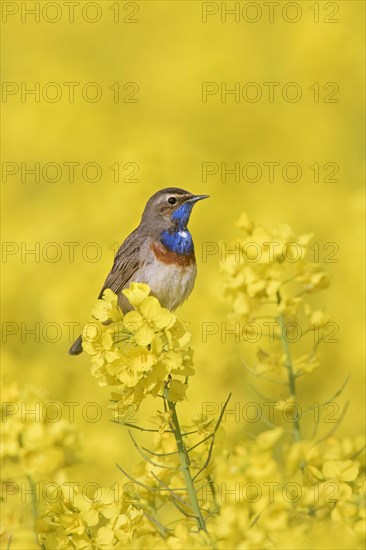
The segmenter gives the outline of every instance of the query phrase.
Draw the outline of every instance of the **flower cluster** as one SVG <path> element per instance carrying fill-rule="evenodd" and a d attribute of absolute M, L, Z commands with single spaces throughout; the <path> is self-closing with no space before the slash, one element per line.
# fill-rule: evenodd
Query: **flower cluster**
<path fill-rule="evenodd" d="M 145 534 L 136 532 L 135 548 L 154 547 L 167 549 L 204 548 L 263 550 L 278 548 L 308 548 L 315 536 L 320 546 L 361 549 L 364 543 L 366 528 L 365 501 L 366 481 L 365 476 L 364 437 L 346 438 L 329 437 L 317 443 L 307 440 L 296 442 L 283 442 L 284 430 L 280 426 L 260 433 L 256 439 L 244 438 L 228 451 L 220 440 L 213 453 L 214 458 L 208 469 L 199 477 L 197 493 L 201 508 L 207 517 L 207 532 L 198 532 L 192 519 L 187 518 L 162 532 L 157 529 Z M 136 465 L 134 473 L 139 481 L 139 503 L 161 528 L 166 518 L 164 511 L 171 498 L 166 486 L 181 500 L 176 504 L 182 506 L 187 496 L 180 490 L 182 483 L 174 456 L 174 441 L 165 433 L 156 436 L 154 451 L 159 457 L 154 457 L 155 467 L 143 461 Z M 192 465 L 198 469 L 208 448 L 206 444 L 192 452 Z M 201 418 L 198 425 L 204 437 L 212 430 L 212 425 L 206 425 Z M 157 483 L 157 476 L 165 484 Z"/>
<path fill-rule="evenodd" d="M 101 386 L 107 385 L 115 389 L 111 397 L 116 403 L 117 410 L 121 413 L 132 404 L 137 406 L 149 395 L 156 396 L 168 387 L 170 401 L 179 401 L 184 399 L 187 386 L 186 379 L 194 373 L 192 362 L 192 351 L 189 347 L 190 335 L 185 324 L 172 313 L 161 306 L 158 300 L 150 294 L 148 285 L 141 283 L 132 283 L 129 289 L 122 290 L 133 310 L 124 314 L 118 305 L 118 297 L 108 288 L 93 309 L 93 320 L 85 326 L 83 333 L 83 348 L 92 358 L 92 372 Z"/>
<path fill-rule="evenodd" d="M 36 519 L 35 528 L 39 542 L 46 550 L 66 550 L 70 548 L 85 550 L 104 550 L 153 547 L 166 548 L 209 548 L 212 542 L 211 536 L 204 532 L 197 532 L 197 527 L 191 512 L 187 491 L 181 489 L 184 483 L 175 441 L 170 429 L 157 431 L 154 438 L 154 449 L 149 457 L 136 463 L 132 471 L 132 477 L 124 483 L 114 484 L 112 488 L 98 488 L 92 498 L 74 487 L 72 483 L 57 487 L 48 491 L 47 498 L 43 504 L 43 513 Z M 198 485 L 202 486 L 210 477 L 212 466 L 207 463 L 207 468 L 201 471 L 204 457 L 208 456 L 212 435 L 220 439 L 223 432 L 214 430 L 213 421 L 197 415 L 190 425 L 184 427 L 184 433 L 190 433 L 186 440 L 186 445 L 190 450 L 190 462 L 192 475 L 198 475 Z M 172 509 L 172 494 L 176 505 L 188 515 L 170 523 Z M 215 507 L 212 497 L 206 502 L 202 502 L 202 509 L 207 513 Z"/>
<path fill-rule="evenodd" d="M 362 454 L 365 443 L 364 436 L 341 439 L 330 437 L 316 444 L 310 441 L 283 443 L 283 429 L 278 427 L 261 433 L 255 441 L 246 440 L 238 443 L 232 451 L 215 458 L 215 473 L 217 497 L 220 501 L 220 513 L 215 516 L 209 526 L 219 548 L 237 548 L 260 549 L 309 547 L 316 537 L 321 548 L 321 533 L 331 548 L 362 548 L 365 536 L 365 462 Z M 319 539 L 314 535 L 318 531 Z"/>
<path fill-rule="evenodd" d="M 78 435 L 75 427 L 65 420 L 61 419 L 56 422 L 48 413 L 46 394 L 35 387 L 21 387 L 18 383 L 3 384 L 2 391 L 2 442 L 0 454 L 3 476 L 9 476 L 12 480 L 28 476 L 34 481 L 39 479 L 52 478 L 57 473 L 76 462 L 76 452 L 78 445 Z"/>
<path fill-rule="evenodd" d="M 188 518 L 162 533 L 157 529 L 153 532 L 141 534 L 134 542 L 136 548 L 153 547 L 168 549 L 205 548 L 263 550 L 278 548 L 308 548 L 316 538 L 320 547 L 363 549 L 366 527 L 365 504 L 365 462 L 362 452 L 365 442 L 365 437 L 343 438 L 330 437 L 317 444 L 307 441 L 282 443 L 283 429 L 278 427 L 261 433 L 256 440 L 246 439 L 236 444 L 232 450 L 216 449 L 215 456 L 212 466 L 199 483 L 198 496 L 201 507 L 209 518 L 207 522 L 207 533 L 199 532 Z M 148 483 L 153 492 L 139 488 L 141 500 L 156 520 L 163 521 L 164 506 L 170 494 L 158 493 L 158 486 L 145 464 L 141 463 L 136 466 L 136 473 L 140 473 L 139 480 Z M 156 468 L 155 473 L 175 490 L 182 485 L 177 476 Z M 157 451 L 168 453 L 172 451 L 168 436 L 158 437 Z M 172 463 L 170 458 L 159 463 L 165 466 Z M 183 502 L 185 493 L 176 492 Z"/>
<path fill-rule="evenodd" d="M 289 225 L 280 225 L 270 230 L 253 223 L 246 214 L 242 214 L 237 224 L 240 234 L 236 242 L 240 254 L 232 255 L 221 265 L 224 282 L 224 295 L 232 305 L 231 319 L 244 323 L 243 338 L 252 341 L 259 341 L 254 368 L 257 374 L 269 373 L 280 380 L 287 375 L 287 359 L 283 342 L 299 342 L 306 336 L 311 336 L 315 344 L 310 352 L 304 353 L 299 345 L 299 353 L 293 360 L 292 370 L 295 376 L 311 372 L 319 366 L 317 348 L 324 336 L 324 330 L 329 327 L 330 320 L 325 311 L 315 308 L 304 298 L 329 287 L 329 277 L 323 270 L 320 264 L 312 261 L 311 255 L 315 256 L 313 246 L 313 234 L 296 235 Z"/>
<path fill-rule="evenodd" d="M 323 338 L 322 331 L 328 326 L 329 318 L 325 312 L 312 307 L 312 295 L 329 286 L 329 278 L 323 271 L 320 265 L 308 259 L 313 248 L 311 235 L 296 235 L 289 226 L 281 226 L 270 231 L 253 224 L 244 213 L 238 223 L 241 234 L 239 240 L 240 254 L 222 265 L 226 296 L 232 304 L 232 317 L 252 327 L 261 323 L 261 338 L 257 339 L 257 350 L 248 371 L 267 384 L 273 382 L 287 389 L 287 396 L 273 400 L 275 414 L 269 423 L 273 429 L 259 433 L 253 441 L 239 441 L 233 451 L 216 458 L 213 476 L 223 484 L 220 512 L 213 520 L 210 526 L 220 548 L 290 548 L 309 547 L 316 538 L 318 547 L 361 548 L 364 542 L 366 528 L 365 513 L 365 437 L 337 438 L 334 434 L 336 425 L 325 435 L 318 437 L 316 424 L 310 436 L 305 439 L 297 412 L 298 379 L 320 365 L 317 349 Z M 278 425 L 276 413 L 285 411 L 289 413 L 290 430 Z M 311 350 L 305 351 L 307 333 L 314 336 Z M 288 328 L 295 325 L 300 336 L 294 338 Z M 344 384 L 334 396 L 338 396 L 344 388 Z"/>
<path fill-rule="evenodd" d="M 75 427 L 62 419 L 55 421 L 48 413 L 48 401 L 45 393 L 34 387 L 4 382 L 2 386 L 2 443 L 0 452 L 2 497 L 4 502 L 0 538 L 2 547 L 8 547 L 11 536 L 24 547 L 32 547 L 30 542 L 34 537 L 32 530 L 32 520 L 40 498 L 40 492 L 35 489 L 36 483 L 61 482 L 65 479 L 67 468 L 77 461 L 76 452 L 79 445 L 79 438 Z M 62 407 L 57 402 L 52 403 Z"/>
<path fill-rule="evenodd" d="M 342 438 L 330 437 L 316 444 L 310 441 L 282 443 L 283 429 L 279 427 L 261 433 L 256 439 L 243 439 L 228 452 L 220 441 L 214 452 L 214 459 L 210 467 L 199 478 L 197 494 L 201 508 L 207 518 L 207 532 L 198 532 L 190 511 L 186 492 L 182 490 L 182 480 L 174 449 L 174 441 L 169 433 L 156 434 L 153 462 L 141 461 L 133 468 L 136 482 L 123 485 L 120 496 L 116 490 L 102 489 L 91 500 L 76 490 L 67 489 L 54 504 L 48 502 L 46 513 L 35 522 L 39 540 L 47 550 L 75 548 L 94 550 L 155 548 L 177 550 L 205 548 L 263 550 L 278 548 L 308 548 L 315 536 L 321 547 L 348 548 L 361 549 L 364 543 L 365 529 L 365 462 L 362 452 L 365 442 L 364 437 Z M 184 430 L 198 429 L 193 438 L 202 439 L 212 432 L 212 424 L 199 419 Z M 191 452 L 192 469 L 197 472 L 209 447 L 206 443 Z M 172 493 L 177 507 L 184 510 L 187 516 L 170 522 Z M 186 447 L 195 445 L 191 435 Z"/>
<path fill-rule="evenodd" d="M 247 214 L 242 214 L 237 224 L 240 234 L 234 244 L 239 245 L 239 255 L 230 255 L 222 265 L 222 269 L 225 281 L 224 294 L 232 304 L 234 313 L 242 317 L 249 319 L 259 307 L 274 303 L 278 313 L 285 312 L 295 313 L 303 294 L 311 294 L 326 288 L 329 284 L 329 278 L 318 263 L 313 262 L 308 258 L 313 239 L 313 234 L 296 235 L 288 225 L 281 225 L 270 230 L 259 225 L 255 226 L 248 218 Z M 281 298 L 277 299 L 280 291 Z"/>
<path fill-rule="evenodd" d="M 46 506 L 46 512 L 36 520 L 35 528 L 41 545 L 48 550 L 58 549 L 103 550 L 127 548 L 131 541 L 137 529 L 148 532 L 152 530 L 147 521 L 143 516 L 143 512 L 129 502 L 128 494 L 117 486 L 118 491 L 106 488 L 99 489 L 91 499 L 76 489 L 70 487 L 63 489 L 61 495 L 50 496 Z"/>

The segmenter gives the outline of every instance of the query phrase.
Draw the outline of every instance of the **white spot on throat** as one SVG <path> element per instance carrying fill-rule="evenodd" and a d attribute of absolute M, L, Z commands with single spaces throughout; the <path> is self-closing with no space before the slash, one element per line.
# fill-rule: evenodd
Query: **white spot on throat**
<path fill-rule="evenodd" d="M 179 231 L 178 233 L 182 238 L 187 239 L 188 237 L 188 233 L 185 231 Z"/>

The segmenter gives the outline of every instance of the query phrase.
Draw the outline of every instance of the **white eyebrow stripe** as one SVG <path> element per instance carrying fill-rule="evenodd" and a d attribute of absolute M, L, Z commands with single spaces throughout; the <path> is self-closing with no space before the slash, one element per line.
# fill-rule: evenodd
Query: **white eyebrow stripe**
<path fill-rule="evenodd" d="M 166 193 L 159 198 L 158 204 L 163 203 L 167 201 L 169 197 L 173 197 L 179 199 L 183 198 L 187 200 L 187 199 L 191 198 L 192 195 L 190 194 L 178 193 Z"/>

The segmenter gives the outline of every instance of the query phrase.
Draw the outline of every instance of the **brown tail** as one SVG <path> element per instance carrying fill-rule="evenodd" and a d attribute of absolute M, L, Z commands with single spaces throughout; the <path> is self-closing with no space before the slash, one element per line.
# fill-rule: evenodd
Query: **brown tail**
<path fill-rule="evenodd" d="M 82 339 L 81 334 L 75 341 L 72 345 L 69 350 L 69 354 L 72 355 L 78 355 L 83 352 L 82 345 Z"/>

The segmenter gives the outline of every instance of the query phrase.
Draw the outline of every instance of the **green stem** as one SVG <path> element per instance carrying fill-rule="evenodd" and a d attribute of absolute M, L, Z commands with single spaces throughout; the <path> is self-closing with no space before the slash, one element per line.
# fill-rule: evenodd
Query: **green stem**
<path fill-rule="evenodd" d="M 289 344 L 286 337 L 286 329 L 285 316 L 282 312 L 278 317 L 278 320 L 280 328 L 280 337 L 281 345 L 286 357 L 286 366 L 288 374 L 288 384 L 290 393 L 294 400 L 296 399 L 296 377 L 293 368 L 291 353 Z M 293 438 L 297 441 L 301 440 L 300 422 L 295 407 L 292 414 L 293 430 Z M 277 292 L 277 304 L 279 305 L 281 302 L 281 297 L 280 292 Z"/>
<path fill-rule="evenodd" d="M 188 494 L 194 515 L 197 521 L 198 529 L 201 530 L 206 531 L 206 524 L 199 505 L 192 477 L 189 466 L 190 464 L 188 453 L 184 443 L 176 410 L 176 403 L 169 400 L 167 396 L 167 387 L 165 393 L 168 407 L 172 414 L 172 422 L 174 426 L 173 431 L 177 446 L 177 448 Z"/>

